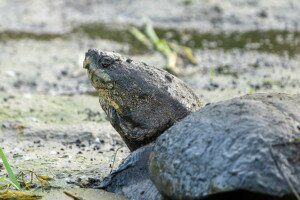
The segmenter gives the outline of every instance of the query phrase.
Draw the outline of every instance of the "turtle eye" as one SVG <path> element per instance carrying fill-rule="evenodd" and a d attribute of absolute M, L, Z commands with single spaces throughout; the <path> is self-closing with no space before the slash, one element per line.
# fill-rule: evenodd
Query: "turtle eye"
<path fill-rule="evenodd" d="M 102 58 L 101 62 L 100 62 L 102 67 L 105 68 L 106 68 L 113 64 L 114 63 L 114 59 L 113 59 L 109 57 L 106 57 Z"/>

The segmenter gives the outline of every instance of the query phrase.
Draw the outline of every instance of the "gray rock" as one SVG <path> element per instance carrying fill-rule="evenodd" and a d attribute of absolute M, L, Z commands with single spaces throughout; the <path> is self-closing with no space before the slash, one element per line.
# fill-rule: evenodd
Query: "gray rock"
<path fill-rule="evenodd" d="M 212 199 L 230 199 L 238 197 L 238 199 L 275 199 L 279 198 L 296 199 L 292 190 L 300 193 L 300 143 L 296 141 L 300 136 L 300 95 L 272 94 L 256 94 L 208 105 L 183 119 L 164 132 L 157 140 L 153 151 L 150 155 L 150 177 L 161 194 L 169 199 L 201 199 L 205 197 Z"/>
<path fill-rule="evenodd" d="M 162 198 L 160 194 L 155 187 L 149 177 L 148 167 L 149 155 L 152 150 L 154 145 L 152 143 L 142 147 L 131 153 L 116 170 L 113 171 L 109 176 L 104 179 L 100 188 L 115 193 L 122 194 L 131 199 L 148 200 L 159 200 Z"/>

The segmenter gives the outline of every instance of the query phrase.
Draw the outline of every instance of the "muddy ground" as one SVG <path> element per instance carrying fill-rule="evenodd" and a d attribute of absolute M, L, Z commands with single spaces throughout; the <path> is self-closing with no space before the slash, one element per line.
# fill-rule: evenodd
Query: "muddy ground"
<path fill-rule="evenodd" d="M 15 172 L 30 170 L 54 178 L 50 183 L 52 193 L 43 193 L 45 199 L 59 198 L 55 195 L 63 196 L 62 191 L 74 188 L 71 192 L 76 192 L 86 199 L 90 199 L 103 197 L 103 199 L 120 198 L 97 190 L 84 190 L 77 187 L 87 187 L 91 182 L 100 181 L 128 155 L 129 151 L 116 132 L 109 123 L 99 105 L 98 100 L 82 66 L 84 54 L 90 48 L 97 48 L 102 50 L 119 52 L 133 59 L 162 68 L 165 62 L 163 56 L 144 47 L 128 32 L 129 26 L 141 26 L 145 17 L 151 20 L 160 37 L 191 47 L 199 64 L 195 65 L 182 64 L 182 69 L 195 73 L 180 77 L 192 87 L 203 100 L 204 104 L 219 101 L 254 92 L 283 92 L 292 94 L 300 92 L 300 3 L 296 0 L 265 1 L 247 0 L 208 1 L 204 0 L 150 1 L 82 1 L 78 2 L 72 1 L 20 1 L 2 0 L 0 5 L 0 144 L 6 153 Z M 1 166 L 1 176 L 5 176 L 5 170 Z"/>

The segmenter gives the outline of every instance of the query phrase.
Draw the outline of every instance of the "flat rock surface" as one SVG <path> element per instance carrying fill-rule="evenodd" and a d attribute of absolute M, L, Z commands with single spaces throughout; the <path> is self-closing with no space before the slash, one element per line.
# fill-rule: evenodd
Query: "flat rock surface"
<path fill-rule="evenodd" d="M 299 193 L 300 184 L 299 180 L 300 176 L 299 159 L 296 153 L 300 148 L 298 140 L 300 136 L 300 95 L 270 94 L 256 94 L 242 97 L 209 105 L 190 115 L 175 125 L 158 138 L 153 151 L 150 156 L 150 175 L 159 191 L 171 199 L 199 199 L 206 196 L 236 190 L 243 190 L 276 196 L 289 196 L 294 198 L 290 187 L 294 187 Z"/>
<path fill-rule="evenodd" d="M 66 192 L 77 198 L 84 197 L 84 199 L 88 199 L 107 200 L 125 200 L 127 199 L 120 195 L 117 195 L 96 189 L 72 188 L 71 189 L 67 188 L 68 189 L 61 189 L 55 190 L 55 189 L 50 192 L 44 191 L 45 192 L 40 192 L 39 194 L 44 196 L 43 200 L 51 200 L 55 199 L 64 200 L 69 200 L 72 198 L 71 197 L 64 194 L 64 192 Z"/>

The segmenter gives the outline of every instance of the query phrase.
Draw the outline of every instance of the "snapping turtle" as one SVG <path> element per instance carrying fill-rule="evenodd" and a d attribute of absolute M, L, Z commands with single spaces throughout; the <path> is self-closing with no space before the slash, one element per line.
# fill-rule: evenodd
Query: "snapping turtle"
<path fill-rule="evenodd" d="M 163 70 L 124 58 L 119 54 L 94 50 L 88 50 L 84 62 L 84 68 L 88 69 L 88 74 L 92 84 L 99 93 L 100 103 L 109 118 L 111 123 L 120 134 L 129 148 L 132 152 L 124 162 L 103 181 L 101 187 L 109 191 L 123 194 L 131 199 L 161 199 L 165 198 L 176 199 L 230 198 L 234 196 L 254 198 L 272 199 L 284 197 L 293 198 L 293 193 L 300 192 L 300 157 L 292 154 L 300 149 L 298 142 L 293 142 L 290 148 L 277 148 L 281 143 L 287 144 L 300 136 L 299 124 L 300 120 L 300 96 L 290 96 L 282 94 L 270 96 L 261 94 L 247 96 L 209 105 L 200 109 L 201 105 L 199 98 L 181 81 Z"/>

